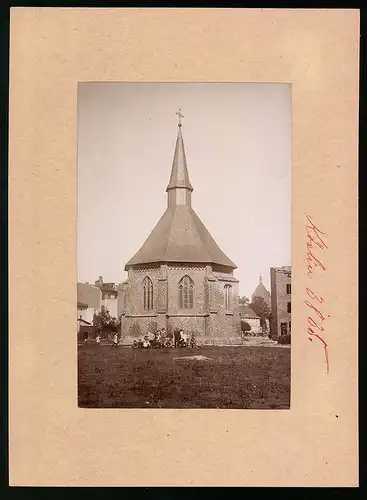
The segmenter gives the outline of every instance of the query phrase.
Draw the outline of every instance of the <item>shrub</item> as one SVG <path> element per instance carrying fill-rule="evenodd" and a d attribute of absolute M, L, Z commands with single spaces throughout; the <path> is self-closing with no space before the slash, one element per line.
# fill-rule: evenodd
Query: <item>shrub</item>
<path fill-rule="evenodd" d="M 278 343 L 281 344 L 291 344 L 291 334 L 283 334 L 285 335 L 281 335 L 278 339 Z"/>
<path fill-rule="evenodd" d="M 246 333 L 251 331 L 251 327 L 248 322 L 242 320 L 241 323 L 241 329 L 242 333 Z"/>

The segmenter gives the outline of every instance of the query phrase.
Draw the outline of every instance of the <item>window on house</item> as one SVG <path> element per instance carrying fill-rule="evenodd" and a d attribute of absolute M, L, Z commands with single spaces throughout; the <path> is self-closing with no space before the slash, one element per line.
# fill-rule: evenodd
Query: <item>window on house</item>
<path fill-rule="evenodd" d="M 231 306 L 231 297 L 232 287 L 229 285 L 225 285 L 224 290 L 225 308 L 226 311 L 230 310 Z"/>
<path fill-rule="evenodd" d="M 281 335 L 283 335 L 287 334 L 287 323 L 281 323 L 280 328 L 281 326 Z"/>
<path fill-rule="evenodd" d="M 291 322 L 288 323 L 289 327 L 289 331 L 291 334 Z"/>
<path fill-rule="evenodd" d="M 291 302 L 288 302 L 287 305 L 287 312 L 290 313 L 291 313 Z"/>
<path fill-rule="evenodd" d="M 153 309 L 153 285 L 151 279 L 148 277 L 146 277 L 143 282 L 143 296 L 144 308 L 145 310 L 149 310 Z"/>
<path fill-rule="evenodd" d="M 291 284 L 286 284 L 286 292 L 287 294 L 291 294 Z"/>
<path fill-rule="evenodd" d="M 179 283 L 179 308 L 184 309 L 193 309 L 193 300 L 194 284 L 192 280 L 189 276 L 184 276 Z"/>

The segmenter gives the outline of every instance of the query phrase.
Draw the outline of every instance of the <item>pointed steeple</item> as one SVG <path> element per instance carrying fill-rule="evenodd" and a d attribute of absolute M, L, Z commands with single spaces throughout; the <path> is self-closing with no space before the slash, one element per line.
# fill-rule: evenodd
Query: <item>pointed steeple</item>
<path fill-rule="evenodd" d="M 270 307 L 271 303 L 271 297 L 270 293 L 266 288 L 263 283 L 262 279 L 262 275 L 260 273 L 259 278 L 259 283 L 254 292 L 252 295 L 252 300 L 256 297 L 260 297 L 264 299 Z"/>
<path fill-rule="evenodd" d="M 125 271 L 137 265 L 155 263 L 205 263 L 214 264 L 228 269 L 231 273 L 237 266 L 224 254 L 191 206 L 191 194 L 193 189 L 190 183 L 187 169 L 185 153 L 181 129 L 181 122 L 182 114 L 180 109 L 177 114 L 179 118 L 177 139 L 170 180 L 166 190 L 168 197 L 168 207 L 140 249 L 125 265 Z"/>
<path fill-rule="evenodd" d="M 181 122 L 182 114 L 180 109 L 177 116 L 179 116 L 178 131 L 170 179 L 169 183 L 166 189 L 168 196 L 168 206 L 179 205 L 191 205 L 191 194 L 193 188 L 190 182 L 188 172 L 185 151 L 181 129 L 182 125 Z"/>

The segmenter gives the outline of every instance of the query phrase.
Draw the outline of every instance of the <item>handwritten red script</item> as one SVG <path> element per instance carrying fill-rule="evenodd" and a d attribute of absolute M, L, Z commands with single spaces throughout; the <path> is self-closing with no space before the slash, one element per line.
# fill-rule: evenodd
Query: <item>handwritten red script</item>
<path fill-rule="evenodd" d="M 315 270 L 325 272 L 326 269 L 320 258 L 320 252 L 328 249 L 325 239 L 326 233 L 320 230 L 314 223 L 310 215 L 306 215 L 306 221 L 305 229 L 307 237 L 307 251 L 306 255 L 307 273 L 308 278 L 312 281 Z M 321 305 L 325 302 L 324 298 L 317 295 L 310 287 L 306 287 L 306 292 L 307 298 L 304 302 L 309 309 L 308 324 L 307 332 L 308 336 L 308 340 L 312 342 L 315 337 L 324 347 L 325 359 L 327 373 L 329 373 L 329 365 L 328 346 L 323 337 L 325 317 L 321 310 Z"/>

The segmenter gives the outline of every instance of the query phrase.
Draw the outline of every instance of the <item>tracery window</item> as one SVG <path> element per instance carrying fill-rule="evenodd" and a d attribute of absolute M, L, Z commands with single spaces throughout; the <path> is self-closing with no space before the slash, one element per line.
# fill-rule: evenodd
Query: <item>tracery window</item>
<path fill-rule="evenodd" d="M 148 276 L 144 279 L 143 284 L 143 296 L 144 310 L 149 310 L 153 309 L 153 285 L 151 280 Z"/>
<path fill-rule="evenodd" d="M 184 276 L 179 283 L 179 308 L 184 309 L 193 309 L 193 302 L 194 284 L 193 280 L 188 276 Z"/>
<path fill-rule="evenodd" d="M 225 285 L 224 288 L 225 309 L 225 310 L 229 311 L 231 307 L 231 303 L 232 287 L 229 285 Z"/>

